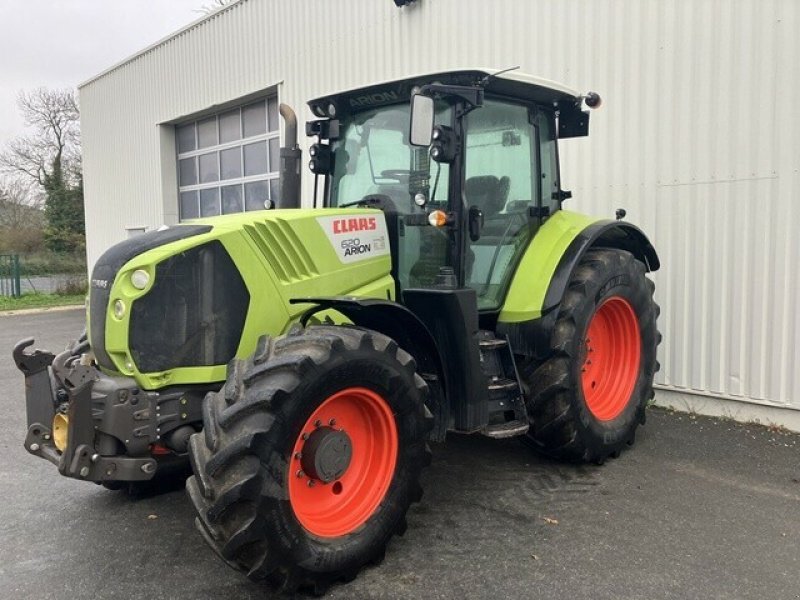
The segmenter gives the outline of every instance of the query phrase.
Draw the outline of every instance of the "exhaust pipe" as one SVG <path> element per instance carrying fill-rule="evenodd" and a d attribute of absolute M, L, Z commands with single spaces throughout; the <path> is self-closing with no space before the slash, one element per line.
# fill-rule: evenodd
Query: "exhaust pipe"
<path fill-rule="evenodd" d="M 301 202 L 301 151 L 297 142 L 297 116 L 291 107 L 281 102 L 279 106 L 279 112 L 285 123 L 285 146 L 280 149 L 280 197 L 276 204 L 276 208 L 300 208 Z"/>

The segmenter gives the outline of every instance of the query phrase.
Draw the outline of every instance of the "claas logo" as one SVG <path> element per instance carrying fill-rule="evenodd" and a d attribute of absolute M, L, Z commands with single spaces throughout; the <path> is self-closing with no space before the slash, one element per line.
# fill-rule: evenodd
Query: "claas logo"
<path fill-rule="evenodd" d="M 333 233 L 337 234 L 353 232 L 375 230 L 377 227 L 377 222 L 375 217 L 362 217 L 360 218 L 356 218 L 338 219 L 333 221 Z"/>

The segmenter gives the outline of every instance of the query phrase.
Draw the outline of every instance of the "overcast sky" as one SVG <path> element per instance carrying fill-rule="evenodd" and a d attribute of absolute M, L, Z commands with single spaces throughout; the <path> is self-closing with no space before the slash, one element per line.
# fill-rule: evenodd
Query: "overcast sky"
<path fill-rule="evenodd" d="M 19 90 L 40 87 L 73 87 L 132 54 L 202 16 L 195 10 L 209 4 L 211 0 L 0 0 L 0 147 L 12 136 L 23 132 L 23 123 L 17 112 L 16 97 Z"/>

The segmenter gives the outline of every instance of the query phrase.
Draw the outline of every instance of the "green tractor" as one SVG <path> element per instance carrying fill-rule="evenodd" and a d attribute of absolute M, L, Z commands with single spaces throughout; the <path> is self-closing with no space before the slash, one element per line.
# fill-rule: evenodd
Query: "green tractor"
<path fill-rule="evenodd" d="M 317 138 L 309 151 L 317 209 L 299 209 L 300 162 L 294 113 L 282 104 L 287 142 L 281 153 L 281 200 L 277 209 L 194 221 L 141 235 L 112 247 L 95 263 L 87 305 L 87 333 L 61 354 L 26 350 L 34 340 L 21 340 L 12 353 L 27 382 L 28 451 L 55 464 L 62 475 L 117 488 L 163 476 L 189 459 L 194 474 L 186 483 L 202 535 L 226 562 L 257 580 L 321 591 L 333 581 L 352 579 L 364 565 L 380 560 L 392 535 L 404 533 L 407 508 L 421 498 L 420 474 L 431 458 L 428 441 L 443 441 L 448 431 L 504 438 L 519 436 L 537 450 L 558 459 L 601 463 L 631 445 L 652 393 L 659 335 L 653 285 L 645 273 L 659 269 L 659 258 L 644 233 L 620 218 L 603 220 L 563 210 L 557 139 L 588 135 L 589 108 L 599 105 L 597 93 L 582 95 L 552 82 L 512 72 L 495 74 L 477 69 L 415 77 L 323 97 L 308 103 L 318 119 L 306 124 L 306 133 Z"/>

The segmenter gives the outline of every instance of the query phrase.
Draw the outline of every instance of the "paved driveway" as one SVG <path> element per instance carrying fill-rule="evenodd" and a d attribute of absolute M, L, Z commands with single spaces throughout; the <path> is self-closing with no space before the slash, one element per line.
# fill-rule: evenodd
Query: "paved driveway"
<path fill-rule="evenodd" d="M 516 441 L 497 442 L 477 437 L 452 437 L 446 445 L 434 448 L 434 462 L 425 477 L 426 498 L 410 511 L 407 535 L 392 542 L 382 566 L 365 570 L 354 583 L 332 589 L 329 598 L 386 598 L 592 598 L 800 598 L 800 438 L 750 427 L 652 410 L 633 450 L 601 467 L 569 467 L 537 458 Z M 14 370 L 9 353 L 15 339 L 34 334 L 40 347 L 59 349 L 82 328 L 82 310 L 0 317 L 0 501 L 0 599 L 92 598 L 270 598 L 270 591 L 250 583 L 216 559 L 193 528 L 190 507 L 182 489 L 138 500 L 93 485 L 60 478 L 52 465 L 27 454 L 21 447 L 25 427 L 22 377 Z"/>

